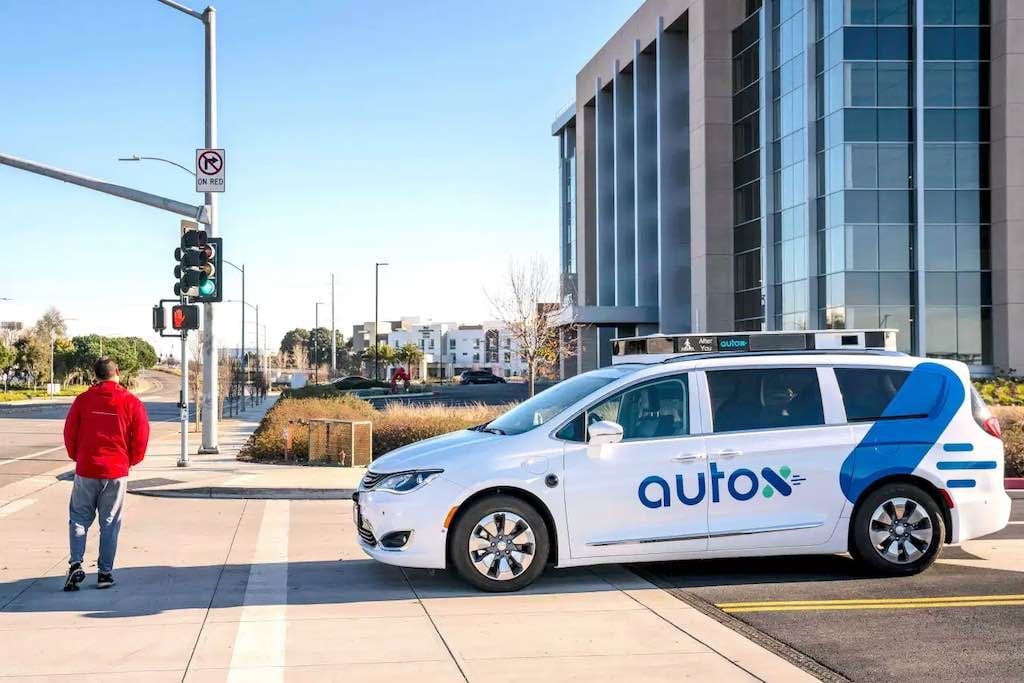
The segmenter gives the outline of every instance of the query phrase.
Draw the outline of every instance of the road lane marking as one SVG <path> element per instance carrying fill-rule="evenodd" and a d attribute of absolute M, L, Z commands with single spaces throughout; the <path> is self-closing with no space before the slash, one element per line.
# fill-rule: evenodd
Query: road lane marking
<path fill-rule="evenodd" d="M 819 600 L 716 603 L 715 606 L 727 613 L 773 612 L 855 610 L 862 609 L 902 609 L 1024 605 L 1024 594 L 1007 594 L 1002 595 L 952 596 L 939 597 Z"/>
<path fill-rule="evenodd" d="M 6 517 L 28 507 L 37 501 L 35 499 L 27 498 L 23 498 L 4 505 L 0 505 L 0 518 Z"/>
<path fill-rule="evenodd" d="M 40 451 L 24 455 L 9 459 L 0 460 L 0 467 L 19 461 L 36 457 L 42 455 L 48 454 L 59 450 L 63 450 L 66 446 L 61 445 L 55 447 Z"/>
<path fill-rule="evenodd" d="M 228 682 L 253 681 L 252 667 L 271 667 L 260 672 L 259 680 L 284 680 L 286 657 L 286 626 L 285 615 L 287 600 L 288 554 L 290 502 L 286 500 L 269 500 L 265 505 L 243 600 L 243 606 L 230 664 Z"/>

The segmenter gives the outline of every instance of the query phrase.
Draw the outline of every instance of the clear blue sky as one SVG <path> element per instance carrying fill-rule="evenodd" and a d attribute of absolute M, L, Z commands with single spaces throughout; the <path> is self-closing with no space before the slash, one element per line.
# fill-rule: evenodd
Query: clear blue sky
<path fill-rule="evenodd" d="M 480 319 L 490 314 L 483 287 L 496 288 L 508 258 L 539 254 L 555 264 L 557 245 L 557 148 L 549 127 L 556 113 L 572 99 L 577 70 L 637 7 L 641 0 L 417 1 L 301 1 L 224 0 L 219 3 L 220 142 L 228 154 L 227 192 L 222 196 L 220 225 L 228 259 L 248 265 L 248 299 L 259 303 L 274 346 L 291 326 L 312 327 L 315 300 L 329 301 L 329 273 L 337 273 L 337 324 L 348 336 L 352 323 L 373 318 L 373 261 L 390 261 L 381 285 L 381 318 L 415 315 L 437 319 Z M 202 24 L 153 0 L 0 2 L 0 151 L 196 203 L 192 178 L 175 168 L 154 162 L 118 163 L 116 158 L 136 154 L 169 157 L 189 166 L 202 139 Z M 147 334 L 152 303 L 171 294 L 177 216 L 0 166 L 0 224 L 5 237 L 0 286 L 0 318 L 32 321 L 50 304 L 72 317 L 71 333 Z M 224 304 L 221 309 L 220 344 L 238 344 L 240 305 Z M 230 298 L 239 295 L 237 277 L 227 283 Z M 160 352 L 175 348 L 164 339 Z"/>

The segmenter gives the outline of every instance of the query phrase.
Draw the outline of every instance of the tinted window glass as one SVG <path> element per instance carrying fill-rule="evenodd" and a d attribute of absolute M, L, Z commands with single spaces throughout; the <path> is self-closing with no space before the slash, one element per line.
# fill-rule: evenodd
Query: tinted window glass
<path fill-rule="evenodd" d="M 909 376 L 909 371 L 856 368 L 836 368 L 835 373 L 845 405 L 848 421 L 854 422 L 875 420 L 882 416 L 886 408 Z"/>
<path fill-rule="evenodd" d="M 623 429 L 623 440 L 633 440 L 684 436 L 689 434 L 689 415 L 688 392 L 686 375 L 666 380 L 650 382 L 616 395 L 591 408 L 587 413 L 587 425 L 603 420 L 619 423 Z"/>
<path fill-rule="evenodd" d="M 823 411 L 816 370 L 808 368 L 772 368 L 712 371 L 707 373 L 710 397 L 712 404 L 714 432 L 718 432 L 817 425 L 824 424 Z"/>

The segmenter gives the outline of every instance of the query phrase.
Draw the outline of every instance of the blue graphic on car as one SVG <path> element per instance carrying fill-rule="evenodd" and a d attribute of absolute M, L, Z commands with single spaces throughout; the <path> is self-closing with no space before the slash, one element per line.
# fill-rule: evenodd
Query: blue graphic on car
<path fill-rule="evenodd" d="M 917 365 L 861 441 L 845 459 L 840 469 L 840 487 L 847 500 L 855 503 L 862 493 L 875 481 L 888 476 L 912 473 L 939 439 L 964 401 L 965 392 L 961 381 L 951 369 L 939 364 L 926 362 Z"/>

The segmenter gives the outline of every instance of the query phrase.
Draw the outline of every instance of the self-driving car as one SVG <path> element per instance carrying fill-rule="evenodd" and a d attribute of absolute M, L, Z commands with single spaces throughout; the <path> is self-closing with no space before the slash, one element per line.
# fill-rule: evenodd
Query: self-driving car
<path fill-rule="evenodd" d="M 999 424 L 972 387 L 967 366 L 959 362 L 915 357 L 896 352 L 894 330 L 830 330 L 817 332 L 660 336 L 614 340 L 614 365 L 563 380 L 488 423 L 400 448 L 373 462 L 354 496 L 354 518 L 361 548 L 374 559 L 398 566 L 452 569 L 471 584 L 487 591 L 514 591 L 534 581 L 548 565 L 563 567 L 608 563 L 774 555 L 848 553 L 876 574 L 909 575 L 930 567 L 943 547 L 997 531 L 1008 523 L 1011 503 L 1003 488 L 1003 450 Z"/>

